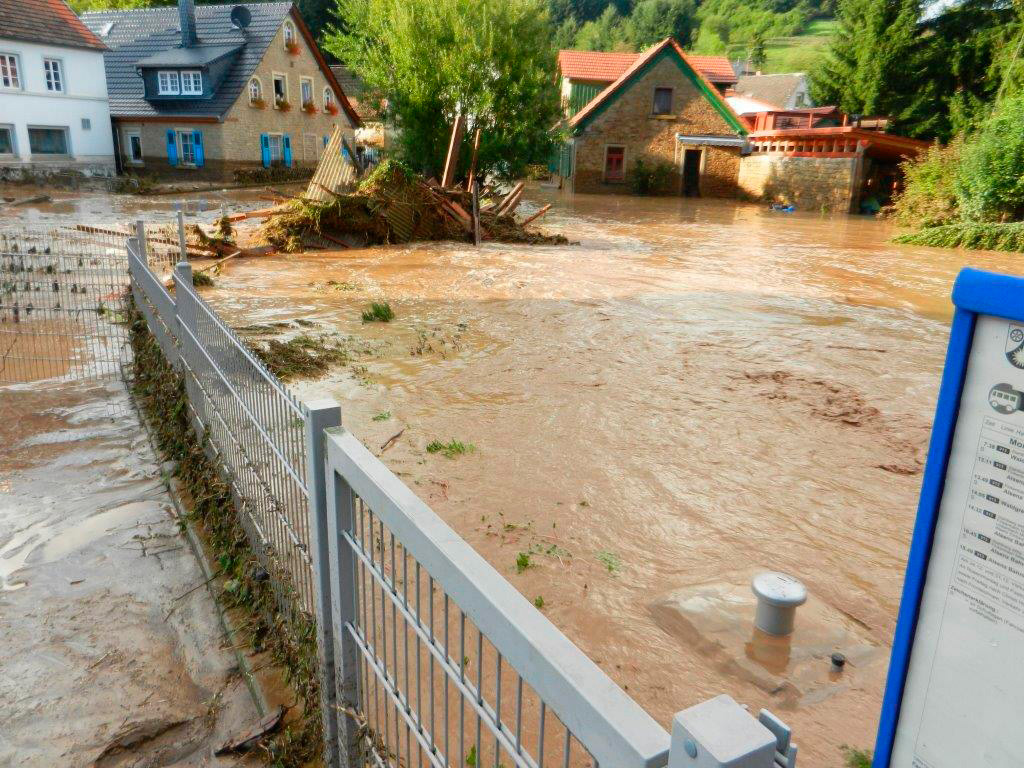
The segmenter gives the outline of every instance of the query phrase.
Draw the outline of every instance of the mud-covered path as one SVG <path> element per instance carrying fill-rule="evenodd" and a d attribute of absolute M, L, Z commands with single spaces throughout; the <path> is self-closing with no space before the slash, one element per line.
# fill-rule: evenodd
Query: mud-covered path
<path fill-rule="evenodd" d="M 213 758 L 214 749 L 259 719 L 251 697 L 236 668 L 235 657 L 224 646 L 222 629 L 197 560 L 178 530 L 156 461 L 120 382 L 105 386 L 34 384 L 0 389 L 0 747 L 0 766 L 198 766 L 235 764 L 237 759 Z"/>

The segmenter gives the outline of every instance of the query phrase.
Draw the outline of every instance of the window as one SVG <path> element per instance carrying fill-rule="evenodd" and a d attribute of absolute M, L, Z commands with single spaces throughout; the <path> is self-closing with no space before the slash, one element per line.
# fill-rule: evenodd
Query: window
<path fill-rule="evenodd" d="M 249 96 L 250 104 L 257 103 L 262 101 L 262 86 L 261 81 L 255 77 L 250 80 L 249 87 Z"/>
<path fill-rule="evenodd" d="M 28 127 L 30 151 L 33 155 L 69 155 L 67 127 Z"/>
<path fill-rule="evenodd" d="M 654 94 L 652 114 L 657 115 L 668 115 L 672 113 L 672 103 L 673 89 L 670 87 L 658 87 L 654 89 Z"/>
<path fill-rule="evenodd" d="M 61 61 L 57 59 L 43 58 L 46 86 L 47 90 L 53 92 L 64 92 L 63 82 L 63 78 Z"/>
<path fill-rule="evenodd" d="M 14 155 L 14 130 L 12 125 L 2 125 L 0 128 L 0 156 L 5 155 Z"/>
<path fill-rule="evenodd" d="M 179 80 L 179 74 L 175 71 L 158 71 L 158 95 L 177 95 L 180 93 Z"/>
<path fill-rule="evenodd" d="M 296 45 L 295 36 L 295 30 L 291 22 L 286 22 L 283 31 L 283 38 L 285 47 L 290 49 L 292 47 Z"/>
<path fill-rule="evenodd" d="M 143 160 L 141 137 L 139 132 L 126 133 L 126 141 L 129 161 L 134 164 L 141 164 Z"/>
<path fill-rule="evenodd" d="M 271 160 L 271 164 L 279 164 L 283 162 L 283 138 L 282 134 L 269 134 L 269 141 Z"/>
<path fill-rule="evenodd" d="M 178 152 L 179 164 L 187 166 L 196 166 L 196 155 L 193 131 L 189 130 L 187 131 L 177 131 L 178 147 Z"/>
<path fill-rule="evenodd" d="M 6 88 L 21 89 L 21 84 L 17 56 L 10 54 L 4 54 L 0 53 L 0 87 Z"/>
<path fill-rule="evenodd" d="M 287 102 L 287 78 L 283 75 L 275 75 L 273 77 L 273 84 L 275 103 L 276 106 L 283 102 Z"/>
<path fill-rule="evenodd" d="M 624 162 L 625 148 L 621 146 L 610 146 L 606 147 L 605 168 L 605 180 L 611 182 L 620 182 L 624 180 Z"/>
<path fill-rule="evenodd" d="M 86 131 L 91 130 L 91 118 L 81 118 L 81 125 L 82 129 Z"/>
<path fill-rule="evenodd" d="M 330 108 L 334 103 L 334 96 L 333 92 L 330 87 L 325 87 L 323 94 L 323 102 L 325 108 Z"/>
<path fill-rule="evenodd" d="M 312 93 L 313 83 L 312 79 L 308 78 L 301 78 L 300 83 L 301 103 L 304 107 L 308 104 L 312 104 L 313 98 Z"/>
<path fill-rule="evenodd" d="M 202 76 L 200 70 L 186 70 L 181 72 L 181 93 L 184 95 L 202 95 L 203 91 Z"/>

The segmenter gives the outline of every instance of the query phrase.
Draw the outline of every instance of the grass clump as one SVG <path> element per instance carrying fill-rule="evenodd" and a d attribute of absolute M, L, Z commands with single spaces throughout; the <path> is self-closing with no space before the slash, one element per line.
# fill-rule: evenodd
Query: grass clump
<path fill-rule="evenodd" d="M 441 453 L 448 458 L 454 458 L 457 456 L 475 452 L 475 446 L 470 443 L 464 443 L 458 440 L 452 439 L 447 443 L 443 443 L 437 440 L 431 441 L 426 448 L 427 452 L 432 454 Z"/>
<path fill-rule="evenodd" d="M 315 337 L 303 334 L 286 341 L 274 339 L 263 341 L 249 341 L 252 350 L 275 376 L 282 381 L 286 381 L 298 378 L 317 378 L 325 374 L 333 365 L 346 363 L 348 359 L 348 352 L 343 346 L 327 337 Z"/>
<path fill-rule="evenodd" d="M 607 569 L 609 573 L 616 573 L 621 570 L 621 559 L 617 554 L 607 550 L 602 550 L 596 553 L 597 560 L 603 564 Z"/>
<path fill-rule="evenodd" d="M 385 411 L 377 414 L 372 417 L 372 421 L 379 422 L 390 420 L 392 415 L 390 411 Z"/>
<path fill-rule="evenodd" d="M 904 234 L 895 238 L 896 243 L 951 248 L 962 248 L 1016 252 L 1024 252 L 1024 222 L 991 222 L 958 221 L 938 226 L 928 227 L 916 232 Z"/>
<path fill-rule="evenodd" d="M 872 758 L 872 752 L 868 750 L 859 749 L 843 744 L 840 748 L 843 754 L 846 768 L 871 768 Z"/>
<path fill-rule="evenodd" d="M 388 301 L 382 302 L 373 302 L 368 310 L 364 310 L 361 315 L 363 323 L 372 322 L 389 322 L 395 318 L 395 314 Z"/>
<path fill-rule="evenodd" d="M 192 282 L 194 287 L 208 287 L 214 285 L 214 279 L 206 272 L 197 272 L 193 271 Z"/>
<path fill-rule="evenodd" d="M 526 552 L 518 552 L 515 563 L 516 573 L 521 574 L 533 565 L 530 553 Z"/>
<path fill-rule="evenodd" d="M 533 601 L 534 606 L 539 610 L 543 609 L 545 605 L 545 601 L 543 596 L 536 596 Z"/>

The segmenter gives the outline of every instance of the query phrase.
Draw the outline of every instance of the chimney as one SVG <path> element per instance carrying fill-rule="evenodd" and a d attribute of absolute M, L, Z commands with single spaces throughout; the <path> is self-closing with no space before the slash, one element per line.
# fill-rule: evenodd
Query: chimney
<path fill-rule="evenodd" d="M 181 48 L 188 48 L 198 45 L 198 40 L 196 32 L 196 22 L 195 15 L 194 0 L 178 0 L 181 34 Z"/>

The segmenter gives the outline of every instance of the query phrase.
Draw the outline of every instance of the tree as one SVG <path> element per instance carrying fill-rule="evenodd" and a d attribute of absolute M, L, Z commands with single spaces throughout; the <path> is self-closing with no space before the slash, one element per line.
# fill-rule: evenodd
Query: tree
<path fill-rule="evenodd" d="M 675 38 L 683 47 L 688 48 L 692 44 L 693 32 L 697 22 L 697 9 L 695 0 L 640 0 L 634 7 L 629 19 L 629 35 L 634 47 L 638 50 L 642 50 L 670 36 Z"/>
<path fill-rule="evenodd" d="M 838 10 L 838 27 L 827 52 L 812 75 L 812 96 L 818 104 L 833 104 L 852 114 L 890 115 L 899 124 L 922 130 L 921 111 L 934 95 L 927 82 L 920 77 L 921 49 L 918 22 L 920 8 L 918 0 L 840 0 Z"/>
<path fill-rule="evenodd" d="M 576 38 L 576 47 L 585 50 L 600 51 L 633 50 L 630 39 L 630 31 L 626 20 L 618 12 L 614 6 L 608 5 L 597 19 L 588 21 L 581 26 Z"/>
<path fill-rule="evenodd" d="M 1024 104 L 1024 96 L 1015 96 L 1000 103 L 991 117 L 983 122 L 978 132 L 965 143 L 954 185 L 961 214 L 966 219 L 996 221 L 1021 220 L 1024 216 Z"/>
<path fill-rule="evenodd" d="M 764 66 L 767 60 L 766 43 L 764 33 L 758 30 L 754 35 L 750 43 L 747 54 L 748 61 L 755 71 L 760 71 Z"/>
<path fill-rule="evenodd" d="M 483 130 L 477 170 L 517 177 L 528 164 L 545 161 L 552 145 L 551 128 L 560 116 L 559 94 L 555 84 L 556 64 L 548 16 L 543 0 L 337 0 L 341 23 L 326 35 L 326 47 L 362 77 L 372 96 L 387 98 L 386 116 L 399 128 L 399 155 L 415 169 L 436 175 L 443 165 L 452 123 L 460 112 L 468 118 L 467 147 L 476 128 Z M 469 152 L 463 151 L 463 167 L 469 164 Z"/>

